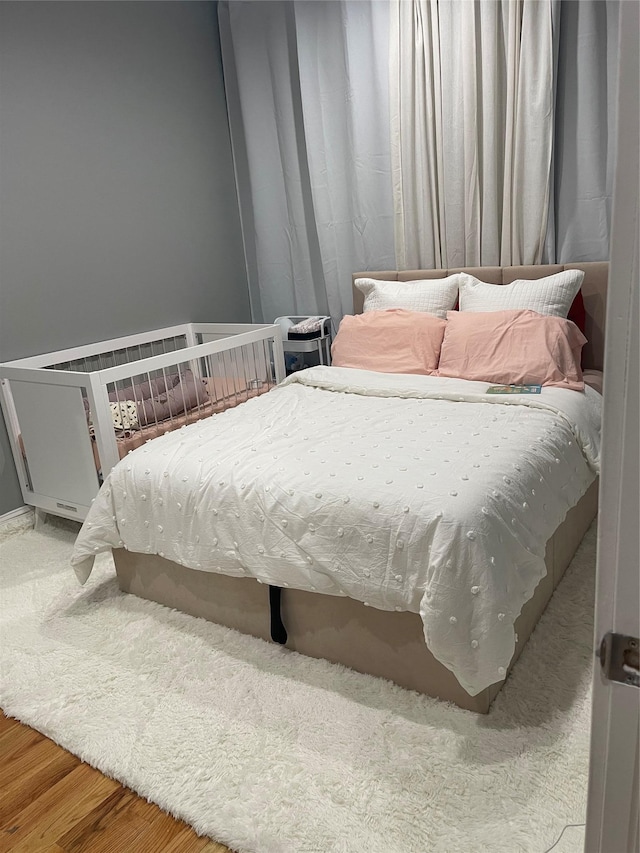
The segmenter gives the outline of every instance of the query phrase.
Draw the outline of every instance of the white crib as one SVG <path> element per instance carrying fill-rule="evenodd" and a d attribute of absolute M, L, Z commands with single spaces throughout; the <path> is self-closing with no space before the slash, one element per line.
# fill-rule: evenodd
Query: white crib
<path fill-rule="evenodd" d="M 40 511 L 83 521 L 104 477 L 125 454 L 155 436 L 212 415 L 271 389 L 286 376 L 280 328 L 276 325 L 248 324 L 204 324 L 190 323 L 0 364 L 0 400 L 25 503 Z M 154 397 L 139 401 L 151 413 L 141 425 L 119 430 L 114 427 L 113 399 L 137 398 L 138 389 L 157 387 L 160 380 L 174 384 L 177 403 L 166 417 L 158 415 Z M 195 404 L 191 407 L 183 388 L 187 380 L 198 383 Z"/>

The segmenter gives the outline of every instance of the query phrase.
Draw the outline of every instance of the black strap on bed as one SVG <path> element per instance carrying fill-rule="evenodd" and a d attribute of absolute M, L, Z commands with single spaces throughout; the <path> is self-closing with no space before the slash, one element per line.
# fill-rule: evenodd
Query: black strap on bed
<path fill-rule="evenodd" d="M 280 587 L 269 585 L 270 624 L 270 632 L 272 640 L 276 643 L 283 645 L 287 643 L 287 632 L 282 620 L 281 613 L 281 596 L 282 590 Z"/>

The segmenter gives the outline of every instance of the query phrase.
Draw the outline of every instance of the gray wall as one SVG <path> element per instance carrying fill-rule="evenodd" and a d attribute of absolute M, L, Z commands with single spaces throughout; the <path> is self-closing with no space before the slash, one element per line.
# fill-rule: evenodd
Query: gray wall
<path fill-rule="evenodd" d="M 215 2 L 8 2 L 0 2 L 0 362 L 12 359 L 185 321 L 250 321 L 249 300 L 225 104 Z M 0 422 L 0 515 L 23 503 L 3 426 Z"/>

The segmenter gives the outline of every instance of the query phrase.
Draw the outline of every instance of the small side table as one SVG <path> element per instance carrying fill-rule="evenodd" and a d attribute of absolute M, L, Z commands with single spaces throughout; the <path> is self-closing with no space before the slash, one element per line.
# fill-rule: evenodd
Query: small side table
<path fill-rule="evenodd" d="M 324 365 L 331 365 L 331 318 L 327 316 L 321 317 L 321 326 L 318 335 L 312 338 L 289 340 L 287 336 L 287 327 L 316 315 L 294 315 L 275 319 L 274 323 L 281 326 L 283 339 L 283 348 L 285 353 L 301 354 L 308 353 L 317 353 L 319 364 Z"/>

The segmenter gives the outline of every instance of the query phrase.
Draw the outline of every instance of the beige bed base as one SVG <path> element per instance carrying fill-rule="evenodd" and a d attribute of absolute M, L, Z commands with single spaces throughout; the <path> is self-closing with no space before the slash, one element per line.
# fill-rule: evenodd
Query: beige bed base
<path fill-rule="evenodd" d="M 385 678 L 403 687 L 452 702 L 469 710 L 485 713 L 504 682 L 497 682 L 474 697 L 469 696 L 450 671 L 434 658 L 425 644 L 421 616 L 413 613 L 376 610 L 352 599 L 287 588 L 282 591 L 282 616 L 288 635 L 287 648 L 311 656 L 343 664 L 357 671 Z M 121 590 L 269 641 L 270 623 L 268 586 L 250 578 L 237 578 L 189 569 L 158 556 L 133 553 L 119 548 L 113 553 Z M 547 573 L 515 623 L 518 640 L 511 668 L 539 619 L 597 510 L 597 484 L 596 480 L 546 545 Z"/>
<path fill-rule="evenodd" d="M 467 694 L 450 671 L 434 658 L 425 645 L 421 617 L 414 613 L 381 611 L 354 600 L 287 588 L 282 591 L 282 615 L 288 634 L 287 648 L 311 656 L 343 664 L 357 671 L 389 679 L 399 685 L 476 712 L 486 713 L 504 681 L 496 682 L 473 698 Z M 189 569 L 157 556 L 137 554 L 119 549 L 114 554 L 119 585 L 122 590 L 263 639 L 270 640 L 268 587 L 250 578 L 234 578 Z M 604 354 L 604 333 L 608 264 L 604 262 L 523 267 L 491 267 L 442 270 L 392 271 L 357 273 L 353 276 L 402 281 L 442 277 L 457 271 L 466 271 L 487 282 L 502 285 L 519 278 L 537 278 L 567 269 L 579 268 L 586 271 L 582 289 L 586 312 L 586 332 L 589 342 L 583 353 L 583 366 L 589 369 L 602 370 Z M 596 480 L 548 541 L 545 558 L 547 573 L 515 623 L 518 640 L 509 670 L 518 658 L 597 511 L 598 486 Z M 362 294 L 354 288 L 354 306 L 356 314 L 362 310 Z"/>

